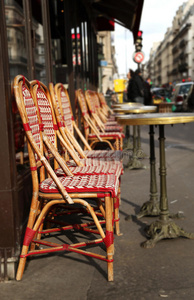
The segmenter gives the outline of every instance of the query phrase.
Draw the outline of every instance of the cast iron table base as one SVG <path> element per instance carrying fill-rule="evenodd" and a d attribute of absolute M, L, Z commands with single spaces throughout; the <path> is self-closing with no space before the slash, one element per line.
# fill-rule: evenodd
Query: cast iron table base
<path fill-rule="evenodd" d="M 131 160 L 129 162 L 127 167 L 130 169 L 135 169 L 146 168 L 140 160 L 138 159 L 137 154 L 137 145 L 136 138 L 137 140 L 136 135 L 136 128 L 138 127 L 134 126 L 133 127 L 133 154 Z"/>
<path fill-rule="evenodd" d="M 140 245 L 144 248 L 153 248 L 157 242 L 163 239 L 170 239 L 180 237 L 185 237 L 190 239 L 194 239 L 194 234 L 185 232 L 184 230 L 177 225 L 175 223 L 170 217 L 168 209 L 168 204 L 166 184 L 166 173 L 165 150 L 165 144 L 164 129 L 164 125 L 159 125 L 159 133 L 160 155 L 160 186 L 161 190 L 160 203 L 160 215 L 159 219 L 154 222 L 148 227 L 147 228 L 146 233 L 151 238 Z"/>

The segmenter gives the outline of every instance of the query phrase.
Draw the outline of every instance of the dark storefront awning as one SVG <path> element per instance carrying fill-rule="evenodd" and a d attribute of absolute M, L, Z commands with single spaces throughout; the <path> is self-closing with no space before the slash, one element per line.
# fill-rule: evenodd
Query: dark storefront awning
<path fill-rule="evenodd" d="M 132 31 L 135 40 L 137 33 L 139 29 L 144 0 L 84 0 L 84 3 L 88 5 L 92 12 L 96 17 L 103 17 L 116 22 L 121 25 Z M 103 29 L 106 30 L 106 28 Z"/>

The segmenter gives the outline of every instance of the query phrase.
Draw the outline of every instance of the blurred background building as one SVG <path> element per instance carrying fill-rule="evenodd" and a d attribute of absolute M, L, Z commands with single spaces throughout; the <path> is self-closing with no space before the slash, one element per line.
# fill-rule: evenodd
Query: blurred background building
<path fill-rule="evenodd" d="M 168 86 L 174 84 L 183 80 L 189 81 L 194 79 L 194 35 L 194 0 L 190 0 L 183 3 L 176 12 L 170 28 L 167 28 L 164 38 L 159 44 L 154 43 L 150 53 L 149 59 L 145 65 L 144 68 L 147 76 L 151 78 L 152 81 L 155 86 L 159 86 L 163 85 Z"/>

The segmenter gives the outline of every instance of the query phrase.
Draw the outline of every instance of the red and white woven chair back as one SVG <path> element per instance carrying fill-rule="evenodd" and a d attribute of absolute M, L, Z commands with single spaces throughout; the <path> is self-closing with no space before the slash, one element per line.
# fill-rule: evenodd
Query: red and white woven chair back
<path fill-rule="evenodd" d="M 108 117 L 109 111 L 109 109 L 104 96 L 102 93 L 98 93 L 99 98 L 100 102 L 101 108 L 105 115 Z"/>
<path fill-rule="evenodd" d="M 96 112 L 96 109 L 94 99 L 95 93 L 93 91 L 87 90 L 86 93 L 86 98 L 89 109 L 91 114 L 92 114 Z"/>
<path fill-rule="evenodd" d="M 82 114 L 83 115 L 89 115 L 88 112 L 88 110 L 84 94 L 82 90 L 80 88 L 78 91 L 78 99 L 80 106 Z"/>
<path fill-rule="evenodd" d="M 87 106 L 84 94 L 82 90 L 80 88 L 77 92 L 78 100 L 82 115 L 87 117 L 89 117 L 88 109 Z M 90 131 L 89 125 L 86 121 L 85 119 L 83 120 L 84 124 L 84 130 L 86 139 L 87 139 Z"/>
<path fill-rule="evenodd" d="M 100 101 L 101 107 L 108 105 L 107 104 L 104 97 L 102 93 L 97 94 L 99 95 L 99 99 Z"/>
<path fill-rule="evenodd" d="M 57 123 L 59 127 L 65 127 L 64 121 L 63 119 L 63 115 L 61 110 L 60 107 L 57 95 L 55 91 L 55 89 L 53 85 L 54 84 L 49 84 L 50 94 L 51 92 L 52 101 L 54 102 L 53 105 L 55 108 L 55 112 L 57 120 Z M 54 104 L 55 102 L 55 106 Z"/>
<path fill-rule="evenodd" d="M 25 110 L 27 115 L 29 128 L 30 129 L 34 140 L 39 148 L 41 148 L 40 126 L 37 111 L 37 109 L 34 103 L 31 92 L 29 90 L 26 86 L 24 81 L 23 80 L 22 89 L 22 93 L 24 102 Z M 35 153 L 35 158 L 37 162 L 39 159 L 37 155 Z M 24 129 L 27 130 L 29 130 L 28 129 Z M 25 124 L 24 127 L 25 128 Z"/>
<path fill-rule="evenodd" d="M 96 110 L 100 109 L 101 105 L 100 107 L 100 101 L 97 93 L 95 92 L 94 98 L 95 106 Z"/>
<path fill-rule="evenodd" d="M 54 124 L 53 120 L 51 107 L 46 94 L 45 93 L 41 88 L 42 87 L 38 87 L 36 91 L 36 97 L 39 110 L 42 124 L 43 124 L 44 131 L 50 140 L 54 145 L 56 141 L 56 135 L 55 131 Z"/>
<path fill-rule="evenodd" d="M 61 99 L 61 105 L 63 113 L 63 119 L 65 123 L 65 124 L 72 133 L 73 133 L 73 122 L 71 122 L 75 119 L 73 117 L 71 108 L 69 99 L 67 93 L 67 92 L 63 86 L 61 86 L 60 99 L 57 100 L 60 101 Z"/>

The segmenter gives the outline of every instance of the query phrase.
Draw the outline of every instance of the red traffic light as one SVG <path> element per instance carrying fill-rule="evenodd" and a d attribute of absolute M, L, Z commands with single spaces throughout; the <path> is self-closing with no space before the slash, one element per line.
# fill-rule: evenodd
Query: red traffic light
<path fill-rule="evenodd" d="M 71 38 L 74 39 L 75 39 L 76 35 L 73 33 L 72 35 L 71 33 Z M 80 35 L 81 34 L 77 33 L 77 39 L 80 39 Z"/>
<path fill-rule="evenodd" d="M 138 37 L 142 37 L 142 33 L 144 33 L 142 31 L 138 31 L 137 35 Z"/>

